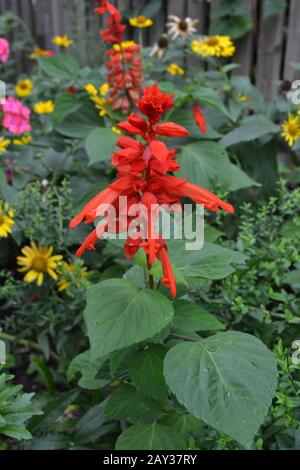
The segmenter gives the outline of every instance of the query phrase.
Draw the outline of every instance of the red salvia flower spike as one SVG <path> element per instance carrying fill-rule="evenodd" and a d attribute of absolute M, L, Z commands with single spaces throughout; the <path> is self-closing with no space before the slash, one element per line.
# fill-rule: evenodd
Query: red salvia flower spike
<path fill-rule="evenodd" d="M 214 212 L 221 208 L 230 213 L 234 212 L 233 206 L 222 200 L 209 191 L 183 179 L 167 174 L 171 171 L 176 171 L 179 167 L 175 159 L 176 155 L 175 149 L 168 149 L 165 144 L 157 139 L 160 134 L 170 137 L 184 137 L 188 133 L 183 127 L 173 123 L 158 123 L 162 115 L 173 105 L 173 96 L 160 92 L 159 87 L 155 86 L 146 89 L 143 96 L 139 101 L 137 107 L 147 118 L 147 120 L 136 114 L 132 113 L 127 120 L 118 125 L 127 132 L 141 136 L 143 143 L 130 137 L 120 136 L 117 143 L 118 149 L 113 153 L 112 162 L 118 171 L 116 180 L 106 189 L 92 199 L 71 222 L 72 229 L 81 222 L 92 223 L 98 216 L 105 216 L 101 222 L 101 226 L 91 232 L 77 251 L 77 255 L 81 256 L 84 251 L 94 249 L 95 242 L 105 231 L 113 233 L 122 231 L 132 230 L 132 221 L 135 237 L 131 232 L 124 245 L 124 250 L 127 257 L 132 257 L 139 249 L 143 249 L 147 256 L 149 268 L 158 259 L 161 263 L 163 272 L 162 283 L 169 288 L 172 296 L 176 296 L 176 281 L 168 254 L 166 242 L 155 231 L 155 223 L 159 215 L 159 204 L 171 205 L 176 204 L 180 207 L 181 199 L 186 197 Z M 134 210 L 127 213 L 120 203 L 119 196 L 126 196 L 128 208 L 135 209 L 135 204 L 143 202 L 138 216 Z M 110 203 L 115 210 L 112 216 L 106 207 Z M 144 215 L 147 225 L 141 223 Z M 117 225 L 111 226 L 110 222 L 115 222 Z"/>

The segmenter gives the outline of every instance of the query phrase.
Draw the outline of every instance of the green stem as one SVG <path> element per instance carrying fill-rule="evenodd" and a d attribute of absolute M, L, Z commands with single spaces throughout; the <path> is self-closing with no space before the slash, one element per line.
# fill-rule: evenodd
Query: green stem
<path fill-rule="evenodd" d="M 11 335 L 0 331 L 0 338 L 12 342 L 14 342 L 20 345 L 43 352 L 43 350 L 41 346 L 37 343 L 30 340 L 24 339 L 17 339 L 16 336 Z M 50 352 L 50 356 L 57 361 L 59 361 L 59 356 L 55 353 L 51 351 Z"/>

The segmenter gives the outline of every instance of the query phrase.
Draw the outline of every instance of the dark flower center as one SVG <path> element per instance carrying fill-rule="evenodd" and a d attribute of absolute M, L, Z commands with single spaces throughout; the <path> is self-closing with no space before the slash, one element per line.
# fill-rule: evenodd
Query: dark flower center
<path fill-rule="evenodd" d="M 181 20 L 178 25 L 178 26 L 180 30 L 185 32 L 185 30 L 186 32 L 188 28 L 188 24 L 185 21 Z"/>
<path fill-rule="evenodd" d="M 159 37 L 158 44 L 159 48 L 163 49 L 167 47 L 168 45 L 168 40 L 166 38 L 162 37 L 160 39 Z"/>

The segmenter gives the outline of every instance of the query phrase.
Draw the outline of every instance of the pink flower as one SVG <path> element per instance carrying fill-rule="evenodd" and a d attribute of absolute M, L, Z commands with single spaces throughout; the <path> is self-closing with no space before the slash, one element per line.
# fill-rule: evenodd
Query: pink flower
<path fill-rule="evenodd" d="M 3 120 L 2 125 L 10 132 L 17 135 L 21 134 L 25 132 L 31 131 L 31 126 L 29 122 L 31 112 L 29 108 L 23 106 L 22 102 L 12 97 L 7 97 L 9 98 L 1 100 L 1 106 L 3 113 Z"/>
<path fill-rule="evenodd" d="M 10 52 L 10 47 L 8 42 L 5 38 L 1 38 L 0 36 L 0 62 L 6 63 L 9 58 Z"/>

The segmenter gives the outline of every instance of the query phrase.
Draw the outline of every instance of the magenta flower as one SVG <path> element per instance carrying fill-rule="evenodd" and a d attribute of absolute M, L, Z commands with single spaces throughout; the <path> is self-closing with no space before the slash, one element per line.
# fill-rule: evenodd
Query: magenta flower
<path fill-rule="evenodd" d="M 4 38 L 0 37 L 0 62 L 6 63 L 9 58 L 10 52 L 10 47 L 8 41 Z"/>
<path fill-rule="evenodd" d="M 23 106 L 22 102 L 12 97 L 5 98 L 1 102 L 1 106 L 3 113 L 3 119 L 2 126 L 10 132 L 17 135 L 27 132 L 31 131 L 31 126 L 29 121 L 31 112 L 29 108 Z"/>

